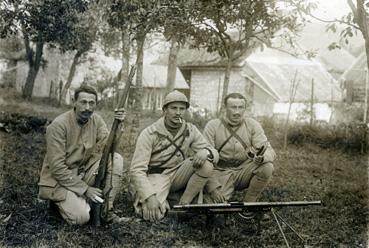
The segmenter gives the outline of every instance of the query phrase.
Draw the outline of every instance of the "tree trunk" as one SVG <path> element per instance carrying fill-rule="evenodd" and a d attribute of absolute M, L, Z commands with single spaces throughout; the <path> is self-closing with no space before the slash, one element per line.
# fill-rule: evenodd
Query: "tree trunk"
<path fill-rule="evenodd" d="M 221 113 L 224 110 L 225 106 L 224 104 L 224 100 L 227 94 L 228 94 L 228 90 L 230 79 L 231 72 L 232 68 L 233 61 L 231 56 L 230 58 L 228 58 L 226 67 L 225 72 L 223 87 L 222 97 L 221 104 Z"/>
<path fill-rule="evenodd" d="M 131 45 L 130 40 L 130 36 L 127 30 L 123 30 L 125 31 L 122 31 L 122 65 L 120 78 L 117 79 L 119 80 L 118 82 L 116 85 L 116 91 L 118 96 L 117 99 L 120 99 L 119 92 L 119 86 L 118 84 L 122 84 L 127 82 L 129 72 L 130 54 L 130 47 Z"/>
<path fill-rule="evenodd" d="M 167 75 L 166 88 L 166 93 L 168 93 L 174 90 L 175 86 L 176 73 L 177 65 L 177 57 L 180 47 L 178 41 L 177 43 L 177 39 L 173 38 L 171 41 L 171 45 L 170 50 L 168 61 Z"/>
<path fill-rule="evenodd" d="M 124 82 L 126 82 L 128 77 L 129 71 L 130 53 L 130 38 L 129 34 L 127 30 L 124 30 L 122 33 L 122 45 L 123 43 L 122 52 L 122 79 L 120 79 Z"/>
<path fill-rule="evenodd" d="M 62 102 L 66 104 L 66 98 L 67 92 L 70 87 L 75 74 L 77 65 L 79 64 L 79 60 L 83 53 L 83 51 L 78 50 L 76 54 L 74 56 L 72 64 L 70 68 L 67 80 L 62 90 L 60 103 Z"/>
<path fill-rule="evenodd" d="M 22 97 L 26 99 L 31 99 L 32 97 L 35 80 L 37 76 L 40 67 L 43 51 L 44 42 L 39 40 L 36 44 L 36 50 L 34 59 L 33 57 L 33 52 L 29 49 L 27 52 L 27 57 L 29 65 L 29 69 L 25 84 L 22 93 Z M 24 42 L 28 42 L 28 46 L 29 48 L 29 43 L 28 39 Z"/>
<path fill-rule="evenodd" d="M 140 114 L 142 110 L 143 87 L 143 61 L 144 53 L 143 49 L 146 36 L 146 33 L 142 35 L 138 36 L 136 41 L 137 43 L 137 62 L 136 85 L 135 84 L 136 88 L 135 100 L 134 109 L 136 113 L 137 114 L 141 115 Z"/>

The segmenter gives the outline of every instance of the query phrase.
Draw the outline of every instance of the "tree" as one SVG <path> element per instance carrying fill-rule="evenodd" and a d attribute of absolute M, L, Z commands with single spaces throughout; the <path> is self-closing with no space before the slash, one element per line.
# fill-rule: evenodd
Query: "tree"
<path fill-rule="evenodd" d="M 11 35 L 5 39 L 1 39 L 0 42 L 0 59 L 5 59 L 6 63 L 6 68 L 3 74 L 3 81 L 4 85 L 11 88 L 15 87 L 16 77 L 17 62 L 23 60 L 25 60 L 25 52 L 23 46 L 22 40 L 18 37 L 15 35 Z"/>
<path fill-rule="evenodd" d="M 112 26 L 126 31 L 130 36 L 131 34 L 136 43 L 136 63 L 137 67 L 134 100 L 134 110 L 138 116 L 142 109 L 142 86 L 143 68 L 144 46 L 147 34 L 158 28 L 160 18 L 160 12 L 161 6 L 159 0 L 154 0 L 142 1 L 138 0 L 126 1 L 112 0 L 110 8 L 110 15 L 109 22 Z"/>
<path fill-rule="evenodd" d="M 166 88 L 167 93 L 174 90 L 175 86 L 175 82 L 177 65 L 177 58 L 180 48 L 180 46 L 184 44 L 189 35 L 192 24 L 188 17 L 191 12 L 191 1 L 186 1 L 178 0 L 174 1 L 168 0 L 163 2 L 162 3 L 162 9 L 160 18 L 160 25 L 161 31 L 166 39 L 170 42 L 170 48 L 169 52 L 167 73 Z"/>
<path fill-rule="evenodd" d="M 32 1 L 22 0 L 5 0 L 0 3 L 0 31 L 1 39 L 17 33 L 21 33 L 26 51 L 26 58 L 28 62 L 29 69 L 24 87 L 23 86 L 22 96 L 27 99 L 31 99 L 35 80 L 41 66 L 46 64 L 42 57 L 45 44 L 51 44 L 64 38 L 73 28 L 78 19 L 78 14 L 85 11 L 87 7 L 87 1 L 83 0 L 36 0 Z"/>
<path fill-rule="evenodd" d="M 338 29 L 337 26 L 340 25 L 344 27 L 340 34 L 341 39 L 348 45 L 350 38 L 357 34 L 359 32 L 361 33 L 365 43 L 365 50 L 367 61 L 367 66 L 369 69 L 369 32 L 368 28 L 369 16 L 369 0 L 356 0 L 356 4 L 351 0 L 346 0 L 351 10 L 351 12 L 343 16 L 339 19 L 330 20 L 326 20 L 319 18 L 315 16 L 309 11 L 306 12 L 306 14 L 322 22 L 327 23 L 327 31 L 337 32 Z M 332 42 L 328 48 L 331 49 L 339 49 L 342 47 L 336 42 Z M 365 109 L 366 113 L 368 112 L 368 109 Z"/>
<path fill-rule="evenodd" d="M 61 94 L 61 102 L 65 102 L 67 92 L 70 87 L 75 74 L 77 65 L 82 62 L 81 58 L 92 48 L 93 44 L 96 40 L 98 29 L 99 29 L 98 24 L 101 23 L 102 15 L 102 11 L 99 4 L 91 3 L 86 11 L 82 12 L 77 15 L 77 21 L 71 29 L 69 33 L 62 37 L 57 37 L 61 40 L 54 41 L 59 45 L 60 50 L 64 53 L 68 51 L 75 51 L 73 59 L 68 75 L 67 80 L 63 87 Z"/>
<path fill-rule="evenodd" d="M 282 1 L 273 1 L 257 0 L 253 1 L 231 0 L 216 0 L 204 1 L 192 1 L 192 9 L 189 17 L 193 25 L 191 36 L 193 41 L 192 46 L 200 48 L 206 48 L 208 52 L 217 52 L 225 61 L 225 73 L 223 86 L 222 101 L 227 93 L 230 79 L 231 70 L 234 62 L 241 56 L 251 52 L 255 47 L 261 44 L 265 44 L 271 47 L 271 39 L 276 37 L 277 32 L 280 32 L 280 37 L 286 37 L 289 41 L 290 35 L 298 31 L 303 18 L 300 18 L 300 11 L 297 6 L 305 8 L 309 8 L 311 6 L 302 3 L 302 0 L 285 0 L 281 9 Z M 284 32 L 282 30 L 289 30 Z"/>

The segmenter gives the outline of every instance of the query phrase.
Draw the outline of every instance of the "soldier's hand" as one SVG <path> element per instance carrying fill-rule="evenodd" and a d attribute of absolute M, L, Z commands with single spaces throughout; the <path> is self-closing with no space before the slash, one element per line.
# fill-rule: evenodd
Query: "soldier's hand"
<path fill-rule="evenodd" d="M 159 220 L 164 216 L 165 212 L 165 211 L 162 213 L 161 205 L 156 196 L 157 195 L 152 195 L 144 202 L 142 204 L 143 218 L 152 222 Z"/>
<path fill-rule="evenodd" d="M 264 156 L 260 155 L 262 156 L 255 156 L 253 159 L 253 160 L 257 165 L 261 165 L 264 161 Z"/>
<path fill-rule="evenodd" d="M 114 118 L 122 122 L 123 121 L 124 121 L 126 115 L 125 113 L 125 109 L 123 108 L 119 108 L 121 109 L 115 109 L 114 112 Z"/>
<path fill-rule="evenodd" d="M 204 149 L 203 149 L 199 151 L 193 156 L 193 167 L 196 169 L 200 168 L 204 163 L 207 159 L 209 154 L 208 150 Z"/>
<path fill-rule="evenodd" d="M 103 193 L 101 189 L 93 187 L 88 187 L 85 193 L 86 197 L 90 199 L 92 201 L 96 203 L 98 203 L 96 202 L 103 203 L 101 202 L 103 195 Z"/>
<path fill-rule="evenodd" d="M 216 189 L 211 192 L 211 197 L 215 203 L 221 203 L 226 202 L 226 199 L 222 190 L 218 189 Z"/>

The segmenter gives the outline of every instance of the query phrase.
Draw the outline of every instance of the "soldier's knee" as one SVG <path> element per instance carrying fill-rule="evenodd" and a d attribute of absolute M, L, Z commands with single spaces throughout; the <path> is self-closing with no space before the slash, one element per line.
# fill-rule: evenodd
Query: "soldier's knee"
<path fill-rule="evenodd" d="M 90 220 L 90 216 L 89 211 L 88 209 L 80 209 L 73 214 L 69 216 L 68 217 L 66 220 L 69 224 L 74 225 L 81 225 L 85 224 Z"/>
<path fill-rule="evenodd" d="M 270 178 L 272 176 L 274 168 L 273 164 L 270 162 L 266 162 L 268 163 L 265 163 L 261 166 L 257 169 L 259 169 L 259 173 L 258 174 L 263 177 L 266 178 Z"/>
<path fill-rule="evenodd" d="M 196 174 L 197 174 L 202 177 L 210 177 L 213 171 L 214 166 L 213 165 L 211 162 L 207 161 L 205 161 L 205 162 L 200 168 L 196 170 Z"/>
<path fill-rule="evenodd" d="M 114 153 L 113 171 L 113 174 L 120 175 L 124 174 L 123 173 L 123 169 L 124 165 L 123 157 L 118 153 Z"/>

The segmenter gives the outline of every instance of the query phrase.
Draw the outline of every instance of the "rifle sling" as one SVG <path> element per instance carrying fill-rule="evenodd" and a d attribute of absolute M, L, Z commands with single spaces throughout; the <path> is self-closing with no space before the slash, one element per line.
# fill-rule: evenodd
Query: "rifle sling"
<path fill-rule="evenodd" d="M 187 125 L 188 124 L 185 124 L 185 128 L 181 135 L 176 138 L 175 140 L 171 140 L 168 136 L 164 136 L 170 143 L 169 145 L 164 148 L 166 149 L 160 149 L 160 153 L 171 146 L 174 146 L 175 148 L 174 152 L 173 152 L 169 158 L 157 165 L 155 165 L 155 167 L 159 167 L 165 164 L 173 158 L 175 154 L 179 151 L 181 153 L 183 160 L 185 160 L 185 156 L 182 150 L 181 151 L 181 146 L 182 146 L 188 132 Z M 175 142 L 181 137 L 182 137 L 182 140 L 181 140 L 179 145 L 178 146 Z M 158 154 L 159 149 L 158 151 L 155 151 L 155 155 L 157 152 Z M 153 155 L 154 153 L 154 152 L 152 153 Z"/>
<path fill-rule="evenodd" d="M 242 125 L 242 124 L 239 126 L 234 130 L 228 125 L 224 119 L 221 119 L 221 121 L 225 128 L 229 131 L 231 135 L 227 138 L 219 148 L 218 151 L 220 154 L 221 149 L 227 144 L 232 137 L 236 138 L 241 144 L 245 150 L 248 150 L 248 146 L 247 145 L 242 139 L 236 132 L 239 130 Z"/>
<path fill-rule="evenodd" d="M 187 128 L 187 124 L 185 127 L 184 133 L 183 131 L 176 139 L 172 140 L 170 140 L 167 136 L 163 135 L 159 135 L 165 137 L 168 141 L 169 139 L 170 144 L 169 144 L 166 146 L 157 150 L 152 152 L 152 156 L 153 155 L 160 153 L 165 150 L 169 148 L 169 147 L 173 145 L 173 143 L 177 142 L 181 137 L 185 135 Z"/>

